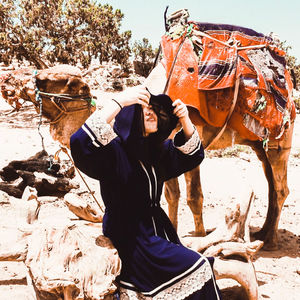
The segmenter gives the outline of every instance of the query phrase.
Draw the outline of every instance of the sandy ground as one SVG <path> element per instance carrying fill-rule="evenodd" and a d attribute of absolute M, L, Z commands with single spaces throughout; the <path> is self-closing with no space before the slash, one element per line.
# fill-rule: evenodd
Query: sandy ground
<path fill-rule="evenodd" d="M 279 250 L 268 252 L 261 250 L 255 258 L 254 262 L 259 286 L 260 299 L 280 299 L 284 297 L 290 300 L 298 300 L 300 291 L 300 187 L 299 183 L 300 173 L 300 119 L 298 114 L 294 131 L 294 141 L 288 168 L 288 178 L 290 193 L 283 208 L 279 225 Z M 251 186 L 255 193 L 255 199 L 251 214 L 251 230 L 256 230 L 263 224 L 267 209 L 267 184 L 260 163 L 253 152 L 246 147 L 239 151 L 237 156 L 230 156 L 230 151 L 226 150 L 227 155 L 221 158 L 215 157 L 206 158 L 201 165 L 202 185 L 205 198 L 204 209 L 204 222 L 207 229 L 215 228 L 217 222 L 222 218 L 224 210 L 232 199 L 239 199 L 242 190 Z M 39 118 L 31 107 L 26 107 L 19 113 L 10 113 L 10 107 L 0 99 L 0 170 L 11 161 L 19 159 L 26 159 L 42 149 L 41 138 L 37 130 Z M 26 281 L 25 267 L 22 263 L 8 262 L 0 262 L 0 300 L 32 300 Z M 179 210 L 179 226 L 178 231 L 181 236 L 186 236 L 194 229 L 192 215 L 185 202 L 185 197 L 183 192 Z M 51 138 L 48 132 L 48 125 L 42 124 L 41 131 L 47 152 L 52 155 L 60 148 Z M 96 193 L 99 198 L 98 184 L 92 180 L 88 180 Z M 220 280 L 219 286 L 237 285 L 235 282 L 230 283 Z M 181 187 L 184 193 L 185 186 L 183 178 L 180 178 Z M 167 205 L 163 199 L 163 205 L 167 210 Z"/>

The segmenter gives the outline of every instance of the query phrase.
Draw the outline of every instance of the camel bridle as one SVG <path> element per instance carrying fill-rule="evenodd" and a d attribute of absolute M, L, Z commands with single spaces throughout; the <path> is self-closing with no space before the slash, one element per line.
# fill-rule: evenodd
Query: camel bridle
<path fill-rule="evenodd" d="M 42 114 L 43 102 L 43 98 L 49 99 L 55 108 L 58 109 L 59 113 L 53 120 L 50 120 L 50 124 L 52 125 L 60 121 L 63 116 L 76 112 L 88 110 L 91 115 L 91 106 L 95 105 L 93 97 L 89 94 L 80 94 L 76 95 L 68 94 L 63 94 L 49 93 L 42 91 L 38 88 L 36 79 L 37 73 L 36 69 L 33 74 L 33 85 L 35 89 L 35 98 L 36 102 L 35 107 L 39 106 L 40 111 L 40 115 Z M 66 102 L 70 102 L 72 101 L 79 101 L 83 103 L 83 105 L 79 107 L 72 109 L 67 109 L 64 103 Z"/>
<path fill-rule="evenodd" d="M 52 104 L 59 112 L 57 116 L 50 120 L 50 125 L 54 125 L 60 121 L 62 117 L 73 113 L 88 110 L 90 115 L 92 113 L 91 108 L 92 106 L 96 106 L 94 99 L 94 97 L 89 94 L 80 94 L 76 95 L 68 94 L 63 94 L 49 93 L 42 91 L 38 88 L 36 78 L 37 74 L 37 70 L 35 70 L 32 77 L 33 87 L 35 91 L 35 102 L 33 102 L 34 106 L 39 108 L 39 120 L 38 131 L 42 141 L 42 146 L 44 150 L 44 146 L 43 137 L 40 131 L 40 128 L 42 124 L 43 104 L 43 99 L 49 99 Z M 84 104 L 82 106 L 71 109 L 67 109 L 64 103 L 73 101 L 79 101 Z"/>
<path fill-rule="evenodd" d="M 43 98 L 49 99 L 50 101 L 56 109 L 58 109 L 59 113 L 54 119 L 50 121 L 51 125 L 55 124 L 60 121 L 63 116 L 77 112 L 88 110 L 91 114 L 91 108 L 94 104 L 93 103 L 93 98 L 91 95 L 87 94 L 74 95 L 68 94 L 58 94 L 43 92 L 37 89 L 36 90 L 36 99 L 37 103 L 36 106 L 39 105 L 40 107 L 40 113 L 42 113 L 42 104 Z M 69 102 L 73 101 L 71 102 L 78 101 L 83 103 L 83 105 L 82 106 L 70 109 L 71 108 L 67 109 L 64 103 Z"/>

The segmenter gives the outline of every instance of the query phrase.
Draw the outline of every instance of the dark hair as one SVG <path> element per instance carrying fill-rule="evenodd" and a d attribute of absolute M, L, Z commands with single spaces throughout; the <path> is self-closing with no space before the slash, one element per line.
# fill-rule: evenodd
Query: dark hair
<path fill-rule="evenodd" d="M 150 134 L 150 136 L 152 135 L 156 136 L 157 141 L 163 142 L 164 140 L 168 138 L 168 137 L 175 128 L 178 122 L 178 118 L 173 112 L 174 108 L 172 105 L 173 102 L 169 96 L 164 94 L 160 94 L 162 95 L 151 95 L 149 103 L 151 106 L 154 112 L 156 113 L 158 121 L 158 129 L 156 133 Z"/>

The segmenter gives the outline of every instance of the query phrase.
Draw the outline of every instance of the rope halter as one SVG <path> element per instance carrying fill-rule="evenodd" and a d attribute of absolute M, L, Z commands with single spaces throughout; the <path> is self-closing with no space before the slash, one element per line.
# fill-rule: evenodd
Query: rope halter
<path fill-rule="evenodd" d="M 49 99 L 55 108 L 59 110 L 59 114 L 52 120 L 50 122 L 51 125 L 59 122 L 62 117 L 69 114 L 76 112 L 87 110 L 91 113 L 91 107 L 96 105 L 94 97 L 89 94 L 81 94 L 77 95 L 65 94 L 47 93 L 39 90 L 36 83 L 36 79 L 37 71 L 35 70 L 33 75 L 33 82 L 35 90 L 35 99 L 38 105 L 39 105 L 40 115 L 42 114 L 42 105 L 43 99 Z M 79 101 L 83 103 L 82 106 L 71 109 L 66 108 L 64 102 L 70 102 L 72 101 Z"/>

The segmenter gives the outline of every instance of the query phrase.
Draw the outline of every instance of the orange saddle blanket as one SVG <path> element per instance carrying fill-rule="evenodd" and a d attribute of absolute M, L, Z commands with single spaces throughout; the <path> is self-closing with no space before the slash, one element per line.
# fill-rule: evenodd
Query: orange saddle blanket
<path fill-rule="evenodd" d="M 161 42 L 163 57 L 162 62 L 166 69 L 168 77 L 171 71 L 170 80 L 167 93 L 174 99 L 181 98 L 186 104 L 197 108 L 201 116 L 208 124 L 218 127 L 222 127 L 233 104 L 235 81 L 239 79 L 239 87 L 237 101 L 232 115 L 227 126 L 238 131 L 241 136 L 253 140 L 265 140 L 271 138 L 280 138 L 289 121 L 295 119 L 295 107 L 291 98 L 292 84 L 289 73 L 286 66 L 285 53 L 274 45 L 273 39 L 250 29 L 231 25 L 189 22 L 189 26 L 181 37 L 173 38 L 169 35 L 164 35 Z"/>

